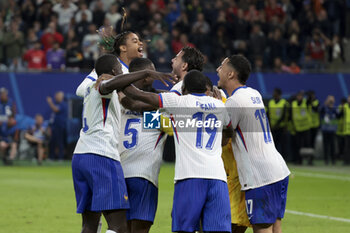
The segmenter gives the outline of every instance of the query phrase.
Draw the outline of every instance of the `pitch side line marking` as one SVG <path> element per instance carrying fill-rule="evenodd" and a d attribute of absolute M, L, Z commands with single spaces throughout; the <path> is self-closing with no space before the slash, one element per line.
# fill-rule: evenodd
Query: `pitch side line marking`
<path fill-rule="evenodd" d="M 295 215 L 308 216 L 308 217 L 324 219 L 337 221 L 341 222 L 345 222 L 350 223 L 350 219 L 336 217 L 321 215 L 309 213 L 302 212 L 290 210 L 286 210 L 286 213 L 295 214 Z"/>
<path fill-rule="evenodd" d="M 303 176 L 308 177 L 321 178 L 330 179 L 346 181 L 350 181 L 350 177 L 345 177 L 333 175 L 328 175 L 316 173 L 299 172 L 293 172 L 291 173 L 297 176 Z"/>

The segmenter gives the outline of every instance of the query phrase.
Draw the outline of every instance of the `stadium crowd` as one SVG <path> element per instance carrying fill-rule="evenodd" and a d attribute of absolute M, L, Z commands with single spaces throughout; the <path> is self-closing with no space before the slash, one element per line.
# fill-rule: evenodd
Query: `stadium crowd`
<path fill-rule="evenodd" d="M 73 70 L 90 69 L 99 54 L 97 29 L 103 26 L 112 26 L 118 30 L 121 24 L 124 6 L 128 16 L 125 28 L 138 32 L 143 40 L 149 42 L 144 52 L 154 62 L 157 69 L 164 70 L 169 69 L 171 59 L 184 46 L 197 47 L 205 56 L 206 61 L 205 70 L 213 71 L 228 54 L 243 54 L 252 61 L 255 71 L 267 71 L 297 73 L 304 71 L 313 71 L 328 70 L 334 72 L 344 67 L 346 39 L 350 37 L 350 2 L 346 0 L 214 0 L 210 1 L 198 0 L 87 0 L 10 0 L 0 2 L 0 58 L 1 70 Z"/>

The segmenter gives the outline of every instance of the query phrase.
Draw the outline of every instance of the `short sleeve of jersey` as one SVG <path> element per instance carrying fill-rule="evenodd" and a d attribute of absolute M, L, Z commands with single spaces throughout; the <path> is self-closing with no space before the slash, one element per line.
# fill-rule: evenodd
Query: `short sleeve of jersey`
<path fill-rule="evenodd" d="M 180 96 L 182 95 L 182 85 L 183 81 L 181 81 L 179 82 L 172 87 L 170 91 L 171 92 L 175 93 Z"/>
<path fill-rule="evenodd" d="M 159 107 L 161 108 L 165 108 L 165 109 L 169 108 L 178 107 L 179 105 L 179 99 L 180 97 L 171 93 L 167 92 L 169 93 L 160 93 L 159 96 Z"/>
<path fill-rule="evenodd" d="M 86 77 L 78 87 L 76 90 L 76 95 L 80 97 L 84 97 L 84 96 L 87 86 L 93 82 L 95 82 L 98 78 L 97 73 L 94 71 L 96 70 L 92 70 L 88 76 L 86 76 Z"/>
<path fill-rule="evenodd" d="M 240 107 L 237 101 L 231 97 L 229 98 L 228 98 L 225 104 L 228 115 L 231 121 L 232 127 L 235 129 L 237 126 L 239 122 L 240 116 L 240 111 L 243 109 L 240 109 Z"/>

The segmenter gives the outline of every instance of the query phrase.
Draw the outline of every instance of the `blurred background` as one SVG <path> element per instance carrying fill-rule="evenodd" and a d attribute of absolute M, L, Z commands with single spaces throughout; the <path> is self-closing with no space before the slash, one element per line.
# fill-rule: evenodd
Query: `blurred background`
<path fill-rule="evenodd" d="M 265 99 L 275 143 L 287 161 L 299 164 L 306 160 L 311 166 L 314 158 L 321 159 L 327 164 L 334 164 L 338 161 L 349 165 L 350 155 L 350 100 L 349 96 L 350 78 L 350 0 L 123 0 L 8 0 L 0 2 L 0 151 L 4 164 L 9 165 L 19 159 L 36 159 L 40 164 L 43 159 L 57 161 L 71 158 L 81 125 L 82 100 L 75 96 L 75 89 L 92 69 L 95 60 L 101 52 L 98 45 L 100 39 L 96 32 L 98 28 L 111 26 L 120 29 L 124 7 L 128 15 L 125 28 L 137 32 L 144 41 L 144 56 L 150 58 L 159 71 L 171 71 L 171 59 L 185 46 L 197 47 L 205 56 L 206 62 L 204 71 L 216 85 L 218 78 L 215 70 L 224 58 L 232 54 L 244 54 L 253 65 L 253 72 L 247 85 L 259 90 Z M 173 156 L 165 156 L 165 160 L 173 160 Z M 308 122 L 302 126 L 298 125 L 298 121 Z"/>

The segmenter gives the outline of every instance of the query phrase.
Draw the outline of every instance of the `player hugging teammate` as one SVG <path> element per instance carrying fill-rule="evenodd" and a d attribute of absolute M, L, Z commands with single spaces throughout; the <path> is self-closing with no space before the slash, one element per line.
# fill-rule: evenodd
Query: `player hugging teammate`
<path fill-rule="evenodd" d="M 95 63 L 95 68 L 77 88 L 77 95 L 84 97 L 83 124 L 73 158 L 72 164 L 73 178 L 77 204 L 77 212 L 82 214 L 83 233 L 96 233 L 101 214 L 103 214 L 108 224 L 107 233 L 140 232 L 149 232 L 156 213 L 158 197 L 158 178 L 166 134 L 174 135 L 176 155 L 175 170 L 175 188 L 172 215 L 172 232 L 193 232 L 201 230 L 205 232 L 244 232 L 248 226 L 252 225 L 254 232 L 281 232 L 281 222 L 285 209 L 289 171 L 284 161 L 275 148 L 260 93 L 253 89 L 245 86 L 251 70 L 249 61 L 245 57 L 234 55 L 226 58 L 217 70 L 220 79 L 218 85 L 230 95 L 227 100 L 218 89 L 213 88 L 211 81 L 201 72 L 204 60 L 202 55 L 196 48 L 183 48 L 172 60 L 173 74 L 158 73 L 150 60 L 142 57 L 143 44 L 135 33 L 126 30 L 107 42 L 113 43 L 113 53 L 102 55 Z M 221 122 L 210 127 L 195 124 L 196 128 L 188 131 L 175 127 L 171 129 L 163 127 L 149 131 L 143 129 L 143 111 L 156 110 L 160 109 L 169 115 L 174 127 L 180 119 L 177 115 L 179 108 L 185 109 L 191 120 Z M 169 93 L 159 93 L 152 88 L 152 80 L 171 81 L 171 78 L 180 80 Z M 209 105 L 216 107 L 202 108 Z"/>

